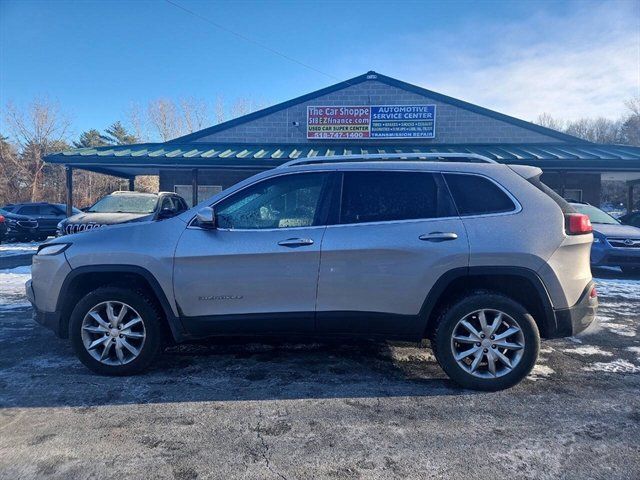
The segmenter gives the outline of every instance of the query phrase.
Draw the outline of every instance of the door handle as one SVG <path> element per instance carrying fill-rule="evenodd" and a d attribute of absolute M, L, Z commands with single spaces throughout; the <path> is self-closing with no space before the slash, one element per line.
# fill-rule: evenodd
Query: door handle
<path fill-rule="evenodd" d="M 278 245 L 293 248 L 303 246 L 311 245 L 315 242 L 311 239 L 305 238 L 292 238 L 284 240 L 278 242 Z"/>
<path fill-rule="evenodd" d="M 430 232 L 432 233 L 420 235 L 419 238 L 420 240 L 434 242 L 440 242 L 454 240 L 458 238 L 458 234 L 451 232 Z"/>

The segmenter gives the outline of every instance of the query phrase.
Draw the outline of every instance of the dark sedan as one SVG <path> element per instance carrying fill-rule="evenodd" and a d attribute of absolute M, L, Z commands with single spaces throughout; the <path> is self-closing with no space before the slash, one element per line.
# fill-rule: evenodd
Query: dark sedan
<path fill-rule="evenodd" d="M 26 216 L 15 214 L 6 210 L 0 209 L 0 242 L 7 241 L 28 241 L 34 239 L 38 234 L 38 223 L 36 220 Z"/>
<path fill-rule="evenodd" d="M 37 223 L 36 230 L 24 239 L 35 240 L 43 240 L 50 236 L 55 236 L 57 226 L 60 221 L 66 218 L 66 206 L 62 204 L 58 204 L 41 202 L 32 202 L 30 203 L 20 203 L 7 205 L 1 208 L 10 213 L 20 216 L 27 217 L 33 220 Z M 82 213 L 79 209 L 73 207 L 73 214 Z"/>

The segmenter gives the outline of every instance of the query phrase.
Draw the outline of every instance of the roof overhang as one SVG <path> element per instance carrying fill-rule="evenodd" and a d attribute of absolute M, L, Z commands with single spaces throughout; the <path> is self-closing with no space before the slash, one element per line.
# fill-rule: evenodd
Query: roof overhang
<path fill-rule="evenodd" d="M 343 144 L 324 143 L 320 144 L 247 144 L 193 143 L 178 144 L 170 142 L 78 149 L 49 155 L 45 158 L 46 162 L 122 177 L 159 174 L 160 170 L 179 169 L 214 169 L 259 171 L 274 168 L 293 159 L 319 156 L 414 153 L 459 153 L 483 155 L 500 163 L 533 165 L 548 171 L 619 172 L 640 172 L 640 147 L 584 143 L 473 144 Z"/>

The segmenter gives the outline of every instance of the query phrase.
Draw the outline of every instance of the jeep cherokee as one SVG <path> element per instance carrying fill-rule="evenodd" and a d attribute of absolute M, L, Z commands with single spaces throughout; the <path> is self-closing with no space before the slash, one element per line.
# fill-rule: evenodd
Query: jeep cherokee
<path fill-rule="evenodd" d="M 481 156 L 453 153 L 300 159 L 251 177 L 187 211 L 165 221 L 118 225 L 52 240 L 41 246 L 33 261 L 32 279 L 26 286 L 36 320 L 70 341 L 80 360 L 94 372 L 111 375 L 133 374 L 144 370 L 169 342 L 181 342 L 217 335 L 290 335 L 336 337 L 350 336 L 417 341 L 428 338 L 440 365 L 453 381 L 468 389 L 497 390 L 515 385 L 533 369 L 538 355 L 540 339 L 573 335 L 585 329 L 596 315 L 597 298 L 588 263 L 593 231 L 587 215 L 575 213 L 566 202 L 540 181 L 540 168 L 498 164 Z"/>

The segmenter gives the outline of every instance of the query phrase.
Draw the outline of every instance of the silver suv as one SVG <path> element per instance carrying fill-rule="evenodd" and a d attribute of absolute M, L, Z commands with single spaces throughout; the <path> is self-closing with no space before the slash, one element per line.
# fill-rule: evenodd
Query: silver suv
<path fill-rule="evenodd" d="M 515 385 L 532 370 L 538 355 L 540 338 L 568 337 L 586 328 L 596 315 L 597 299 L 588 258 L 593 237 L 588 217 L 578 213 L 539 180 L 542 171 L 534 167 L 500 165 L 482 157 L 462 154 L 406 155 L 399 161 L 391 155 L 297 160 L 247 179 L 190 210 L 166 220 L 112 226 L 57 239 L 42 245 L 33 260 L 32 277 L 26 291 L 35 308 L 35 319 L 70 341 L 83 364 L 99 374 L 124 375 L 141 372 L 156 358 L 166 344 L 217 335 L 245 335 L 337 337 L 350 336 L 416 341 L 429 338 L 439 364 L 455 382 L 470 389 L 497 390 Z"/>

